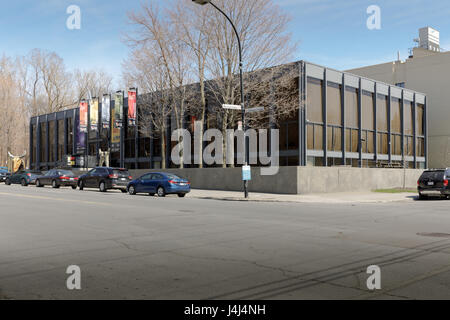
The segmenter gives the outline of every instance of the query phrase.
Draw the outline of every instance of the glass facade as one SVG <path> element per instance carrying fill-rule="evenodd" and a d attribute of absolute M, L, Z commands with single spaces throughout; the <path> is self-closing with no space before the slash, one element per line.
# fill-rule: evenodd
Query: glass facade
<path fill-rule="evenodd" d="M 362 167 L 394 167 L 398 166 L 419 167 L 426 164 L 426 114 L 425 95 L 390 85 L 314 65 L 307 64 L 305 73 L 306 117 L 305 131 L 306 149 L 306 164 L 316 166 L 331 166 L 342 165 Z"/>
<path fill-rule="evenodd" d="M 292 65 L 299 70 L 295 81 L 298 85 L 299 105 L 297 113 L 286 119 L 274 122 L 268 117 L 268 127 L 279 129 L 279 162 L 281 166 L 343 166 L 380 167 L 407 163 L 407 167 L 426 167 L 427 155 L 426 99 L 425 95 L 401 88 L 303 62 Z M 30 119 L 30 150 L 33 165 L 40 164 L 40 169 L 50 168 L 59 165 L 67 156 L 84 157 L 84 150 L 77 153 L 78 137 L 78 109 L 73 109 Z M 126 122 L 122 132 L 123 147 L 121 151 L 117 140 L 112 146 L 110 129 L 100 128 L 98 132 L 90 129 L 87 144 L 90 164 L 101 156 L 100 151 L 106 152 L 110 149 L 110 165 L 118 166 L 122 163 L 128 168 L 160 168 L 162 159 L 161 138 L 149 132 L 136 131 L 136 127 L 127 127 Z M 210 111 L 206 118 L 205 128 L 221 128 L 221 122 L 216 113 Z M 186 114 L 185 128 L 191 128 L 195 116 Z M 168 138 L 176 123 L 172 120 L 168 122 Z M 170 150 L 167 151 L 167 168 L 176 166 L 170 161 Z M 127 108 L 123 109 L 126 121 Z M 171 143 L 167 141 L 166 146 L 170 149 Z"/>

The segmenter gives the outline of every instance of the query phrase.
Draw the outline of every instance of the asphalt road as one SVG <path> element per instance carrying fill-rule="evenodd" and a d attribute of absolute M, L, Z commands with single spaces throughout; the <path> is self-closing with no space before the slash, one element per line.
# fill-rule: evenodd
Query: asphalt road
<path fill-rule="evenodd" d="M 450 201 L 415 201 L 375 204 L 265 203 L 238 202 L 169 197 L 130 196 L 116 192 L 100 193 L 95 190 L 88 191 L 14 186 L 0 184 L 0 298 L 7 299 L 450 299 Z M 78 265 L 81 269 L 81 290 L 68 290 L 66 285 L 68 265 Z M 367 268 L 370 264 L 381 267 L 381 290 L 367 289 Z"/>

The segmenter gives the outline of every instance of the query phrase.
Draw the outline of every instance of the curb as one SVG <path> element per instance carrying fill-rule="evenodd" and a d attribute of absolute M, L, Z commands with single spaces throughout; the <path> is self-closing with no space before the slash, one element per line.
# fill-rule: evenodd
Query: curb
<path fill-rule="evenodd" d="M 238 202 L 255 202 L 278 203 L 311 203 L 334 204 L 355 204 L 359 203 L 363 204 L 370 203 L 383 203 L 400 202 L 413 201 L 416 199 L 406 198 L 402 199 L 382 200 L 356 200 L 354 201 L 340 200 L 324 201 L 319 199 L 315 200 L 289 200 L 267 199 L 252 199 L 225 197 L 191 196 L 190 198 L 196 199 L 209 200 L 227 201 Z"/>

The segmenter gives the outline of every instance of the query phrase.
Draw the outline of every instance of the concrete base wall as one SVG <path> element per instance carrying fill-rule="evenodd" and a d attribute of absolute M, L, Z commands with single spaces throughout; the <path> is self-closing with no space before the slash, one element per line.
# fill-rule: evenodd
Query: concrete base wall
<path fill-rule="evenodd" d="M 412 169 L 399 169 L 332 167 L 280 167 L 278 174 L 273 176 L 261 176 L 259 168 L 252 168 L 252 179 L 249 183 L 250 192 L 290 194 L 322 193 L 356 191 L 367 191 L 378 189 L 403 187 L 410 188 L 415 188 L 419 177 L 424 170 Z M 243 183 L 241 179 L 241 168 L 189 168 L 185 169 L 178 169 L 130 170 L 131 175 L 136 178 L 147 172 L 156 172 L 161 171 L 173 173 L 190 181 L 192 188 L 212 190 L 243 191 Z"/>
<path fill-rule="evenodd" d="M 366 168 L 334 167 L 328 168 L 322 167 L 298 167 L 298 194 L 311 193 L 324 193 L 354 191 L 368 191 L 378 189 L 385 189 L 402 187 L 413 188 L 417 187 L 417 181 L 423 170 L 413 169 L 400 169 Z"/>

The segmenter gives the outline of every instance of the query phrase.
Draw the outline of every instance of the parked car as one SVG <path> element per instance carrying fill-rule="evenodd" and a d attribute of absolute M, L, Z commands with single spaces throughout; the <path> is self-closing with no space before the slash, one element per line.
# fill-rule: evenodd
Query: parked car
<path fill-rule="evenodd" d="M 170 173 L 162 173 L 158 172 L 156 173 L 149 173 L 145 174 L 139 178 L 132 181 L 128 184 L 128 191 L 130 195 L 134 195 L 138 193 L 148 193 L 152 196 L 156 194 L 160 197 L 163 197 L 168 194 L 176 194 L 180 197 L 184 197 L 188 193 L 190 192 L 190 182 L 175 175 Z"/>
<path fill-rule="evenodd" d="M 87 173 L 79 177 L 78 184 L 79 189 L 82 190 L 85 188 L 99 188 L 100 192 L 105 192 L 110 189 L 117 189 L 122 191 L 123 193 L 127 192 L 127 188 L 128 184 L 132 179 L 127 169 L 120 168 L 102 167 L 98 167 L 91 170 Z"/>
<path fill-rule="evenodd" d="M 54 188 L 58 188 L 62 186 L 69 186 L 73 189 L 77 189 L 78 177 L 74 173 L 68 170 L 56 169 L 51 169 L 46 174 L 36 177 L 36 187 L 43 187 L 50 184 Z"/>
<path fill-rule="evenodd" d="M 431 196 L 448 197 L 450 196 L 450 188 L 449 184 L 450 176 L 450 169 L 448 168 L 446 169 L 433 169 L 424 171 L 420 177 L 418 181 L 418 187 L 419 199 L 426 199 Z"/>
<path fill-rule="evenodd" d="M 6 178 L 5 183 L 7 185 L 16 184 L 20 184 L 23 186 L 27 186 L 31 184 L 35 184 L 36 178 L 41 175 L 43 174 L 39 172 L 33 172 L 29 170 L 21 170 L 17 172 L 12 174 Z"/>
<path fill-rule="evenodd" d="M 0 168 L 0 182 L 5 182 L 7 177 L 11 175 L 10 174 L 7 169 Z"/>

